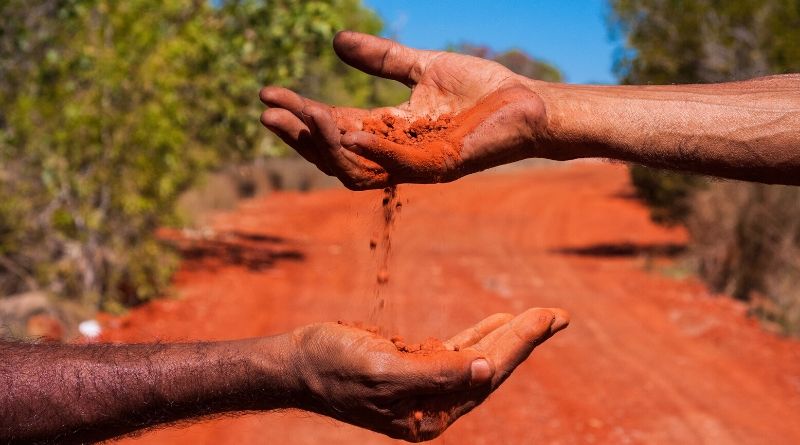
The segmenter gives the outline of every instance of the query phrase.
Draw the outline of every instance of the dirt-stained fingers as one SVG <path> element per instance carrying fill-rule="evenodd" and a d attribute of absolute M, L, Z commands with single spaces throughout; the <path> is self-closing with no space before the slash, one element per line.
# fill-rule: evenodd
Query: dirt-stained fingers
<path fill-rule="evenodd" d="M 446 348 L 450 350 L 457 350 L 469 347 L 480 341 L 483 337 L 512 320 L 514 316 L 508 313 L 497 313 L 487 317 L 476 324 L 466 329 L 452 337 L 444 343 Z"/>
<path fill-rule="evenodd" d="M 492 382 L 491 389 L 495 388 L 523 361 L 527 358 L 536 346 L 566 326 L 569 321 L 568 313 L 561 309 L 549 309 L 535 308 L 527 311 L 516 317 L 507 313 L 496 313 L 482 320 L 475 325 L 455 335 L 443 345 L 449 350 L 433 355 L 411 356 L 399 362 L 396 371 L 410 382 L 413 390 L 423 394 L 450 393 L 469 390 L 487 383 Z"/>
<path fill-rule="evenodd" d="M 313 138 L 317 141 L 319 157 L 327 166 L 342 182 L 347 187 L 356 190 L 385 186 L 388 181 L 388 175 L 382 166 L 368 159 L 353 153 L 348 153 L 341 145 L 341 134 L 335 122 L 331 108 L 323 105 L 309 102 L 301 113 L 304 121 L 308 126 Z"/>
<path fill-rule="evenodd" d="M 517 316 L 506 324 L 488 334 L 473 347 L 486 355 L 496 368 L 492 384 L 494 388 L 500 385 L 513 371 L 520 364 L 530 355 L 534 348 L 568 325 L 569 321 L 569 314 L 562 309 L 554 308 L 548 309 L 534 308 L 528 310 Z"/>
<path fill-rule="evenodd" d="M 313 163 L 325 173 L 338 177 L 346 187 L 356 190 L 384 187 L 388 182 L 388 175 L 384 169 L 376 163 L 343 149 L 340 142 L 341 128 L 354 128 L 359 124 L 358 117 L 367 112 L 349 108 L 352 122 L 338 122 L 342 117 L 337 115 L 336 110 L 324 104 L 303 97 L 287 89 L 276 87 L 265 87 L 260 94 L 261 100 L 270 107 L 261 116 L 261 122 L 306 159 Z"/>
<path fill-rule="evenodd" d="M 482 352 L 470 349 L 459 351 L 444 351 L 430 356 L 426 355 L 405 354 L 402 360 L 398 362 L 396 370 L 398 378 L 408 383 L 405 392 L 412 394 L 425 394 L 429 395 L 454 393 L 468 391 L 473 388 L 485 385 L 491 381 L 494 374 L 494 367 L 490 361 L 485 358 Z"/>
<path fill-rule="evenodd" d="M 375 134 L 365 131 L 347 132 L 342 136 L 341 143 L 344 148 L 385 168 L 396 183 L 428 183 L 447 182 L 458 177 L 460 169 L 459 165 L 460 161 L 458 152 L 448 140 L 433 140 L 420 145 L 399 144 L 380 134 Z"/>
<path fill-rule="evenodd" d="M 293 91 L 280 87 L 272 86 L 268 86 L 261 89 L 259 95 L 262 102 L 267 106 L 273 108 L 282 108 L 288 110 L 299 117 L 302 110 L 306 105 L 308 99 L 304 98 Z"/>
<path fill-rule="evenodd" d="M 304 158 L 315 165 L 326 174 L 331 175 L 331 171 L 322 163 L 314 147 L 314 143 L 308 126 L 288 110 L 279 108 L 271 108 L 264 111 L 261 116 L 261 121 L 264 126 L 275 134 L 288 145 L 296 151 Z"/>
<path fill-rule="evenodd" d="M 388 167 L 396 167 L 402 165 L 409 155 L 407 147 L 389 140 L 385 137 L 363 131 L 345 133 L 341 139 L 342 146 L 348 150 L 361 156 L 372 160 Z"/>

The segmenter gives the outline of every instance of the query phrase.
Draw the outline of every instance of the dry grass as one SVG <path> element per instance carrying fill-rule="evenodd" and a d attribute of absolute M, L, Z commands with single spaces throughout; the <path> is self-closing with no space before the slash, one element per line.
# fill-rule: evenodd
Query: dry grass
<path fill-rule="evenodd" d="M 713 289 L 752 303 L 753 312 L 786 333 L 800 333 L 800 188 L 731 182 L 715 182 L 696 193 L 692 199 L 692 211 L 686 221 L 692 239 L 690 253 L 700 275 Z"/>

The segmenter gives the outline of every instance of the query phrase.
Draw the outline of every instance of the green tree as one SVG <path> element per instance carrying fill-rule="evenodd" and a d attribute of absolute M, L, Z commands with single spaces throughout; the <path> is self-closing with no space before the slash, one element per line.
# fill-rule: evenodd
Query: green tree
<path fill-rule="evenodd" d="M 0 197 L 0 295 L 37 286 L 66 297 L 82 299 L 87 305 L 112 309 L 146 299 L 159 293 L 171 274 L 175 261 L 171 251 L 154 236 L 157 228 L 175 221 L 175 204 L 179 194 L 195 183 L 200 174 L 220 163 L 255 155 L 267 133 L 260 128 L 257 92 L 265 84 L 297 85 L 311 70 L 324 69 L 333 32 L 345 26 L 373 31 L 380 28 L 380 22 L 356 0 L 324 0 L 301 2 L 286 0 L 230 0 L 211 3 L 205 0 L 38 0 L 0 0 Z M 358 79 L 355 85 L 370 92 L 374 86 Z"/>
<path fill-rule="evenodd" d="M 800 332 L 800 264 L 797 260 L 800 249 L 800 188 L 724 182 L 709 182 L 701 178 L 638 167 L 631 168 L 633 182 L 639 194 L 651 207 L 654 219 L 663 222 L 679 222 L 688 225 L 691 237 L 691 250 L 700 274 L 713 288 L 756 303 L 758 313 L 782 325 L 787 331 Z M 800 71 L 800 0 L 611 0 L 610 24 L 624 42 L 615 68 L 622 83 L 639 84 L 699 83 L 738 80 L 765 75 Z"/>

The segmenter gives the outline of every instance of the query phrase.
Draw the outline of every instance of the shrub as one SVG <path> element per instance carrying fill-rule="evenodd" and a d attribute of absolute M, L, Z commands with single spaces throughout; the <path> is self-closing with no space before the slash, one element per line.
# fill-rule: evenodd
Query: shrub
<path fill-rule="evenodd" d="M 800 188 L 733 182 L 710 182 L 690 176 L 632 167 L 631 177 L 638 194 L 650 206 L 654 220 L 663 223 L 685 223 L 690 233 L 690 253 L 698 273 L 712 288 L 752 303 L 754 313 L 779 324 L 785 332 L 800 333 L 800 243 L 798 229 L 800 222 Z M 727 81 L 788 72 L 800 72 L 800 0 L 746 0 L 727 2 L 708 0 L 612 0 L 610 20 L 612 29 L 624 38 L 615 68 L 623 83 L 694 83 Z"/>
<path fill-rule="evenodd" d="M 79 299 L 89 306 L 115 309 L 151 298 L 160 292 L 176 264 L 174 253 L 154 236 L 155 228 L 178 222 L 175 210 L 177 197 L 196 182 L 202 173 L 225 161 L 256 156 L 266 133 L 257 121 L 262 108 L 256 95 L 263 84 L 293 85 L 307 74 L 307 68 L 327 52 L 335 30 L 345 27 L 377 32 L 381 23 L 356 0 L 295 1 L 289 0 L 192 0 L 40 0 L 9 0 L 0 2 L 0 239 L 0 293 L 14 293 L 37 287 L 67 298 Z"/>
<path fill-rule="evenodd" d="M 753 312 L 777 324 L 786 332 L 800 332 L 800 188 L 731 182 L 717 182 L 693 196 L 692 211 L 686 222 L 692 241 L 691 252 L 699 274 L 713 289 L 753 303 Z"/>

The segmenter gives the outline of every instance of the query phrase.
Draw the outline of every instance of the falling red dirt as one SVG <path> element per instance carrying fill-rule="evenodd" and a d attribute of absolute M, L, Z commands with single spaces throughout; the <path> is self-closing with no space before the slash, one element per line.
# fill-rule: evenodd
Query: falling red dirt
<path fill-rule="evenodd" d="M 581 163 L 555 167 L 478 175 L 440 186 L 403 186 L 404 213 L 392 236 L 391 278 L 385 290 L 395 304 L 389 315 L 411 345 L 429 337 L 446 338 L 494 312 L 518 312 L 533 306 L 566 308 L 572 315 L 571 326 L 543 345 L 482 405 L 456 423 L 433 443 L 469 444 L 592 443 L 672 443 L 757 444 L 800 443 L 800 342 L 770 334 L 746 316 L 746 308 L 732 299 L 713 295 L 694 279 L 676 279 L 663 271 L 686 240 L 683 230 L 658 227 L 649 222 L 646 210 L 632 198 L 625 167 L 607 164 Z M 190 255 L 174 279 L 173 297 L 135 308 L 125 317 L 103 319 L 107 340 L 118 341 L 233 339 L 279 333 L 307 323 L 331 320 L 368 320 L 378 265 L 369 244 L 376 213 L 380 212 L 381 191 L 359 193 L 333 190 L 305 194 L 279 193 L 244 203 L 238 210 L 217 217 L 213 235 L 185 245 Z M 166 428 L 121 441 L 154 444 L 193 443 L 368 444 L 392 443 L 387 437 L 311 414 L 287 411 L 211 420 L 189 426 Z"/>

